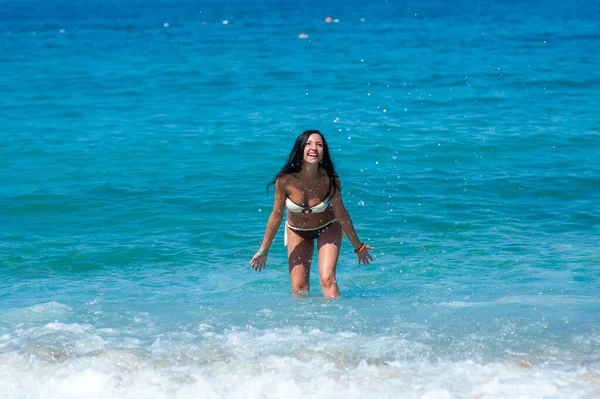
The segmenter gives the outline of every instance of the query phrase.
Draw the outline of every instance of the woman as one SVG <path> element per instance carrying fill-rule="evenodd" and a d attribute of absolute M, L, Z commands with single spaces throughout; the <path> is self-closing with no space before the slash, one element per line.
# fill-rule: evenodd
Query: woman
<path fill-rule="evenodd" d="M 356 233 L 349 215 L 342 201 L 340 182 L 333 165 L 325 138 L 318 130 L 307 130 L 298 136 L 286 163 L 270 184 L 275 184 L 275 195 L 274 206 L 268 221 L 261 246 L 250 262 L 252 270 L 259 271 L 265 268 L 269 250 L 283 219 L 284 207 L 288 207 L 284 241 L 288 248 L 288 261 L 293 293 L 309 291 L 309 280 L 315 240 L 317 240 L 319 273 L 323 295 L 327 297 L 336 297 L 340 295 L 336 280 L 336 267 L 342 240 L 342 230 L 349 239 L 358 257 L 358 262 L 367 265 L 373 260 L 369 252 L 373 248 L 361 242 Z"/>

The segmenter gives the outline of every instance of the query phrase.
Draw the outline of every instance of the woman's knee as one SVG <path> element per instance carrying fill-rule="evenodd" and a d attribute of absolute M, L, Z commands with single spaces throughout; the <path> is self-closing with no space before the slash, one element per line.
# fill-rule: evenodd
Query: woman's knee
<path fill-rule="evenodd" d="M 295 265 L 290 267 L 290 278 L 291 276 L 292 289 L 294 292 L 307 291 L 309 290 L 310 268 L 302 265 Z"/>
<path fill-rule="evenodd" d="M 309 286 L 308 282 L 292 282 L 292 292 L 296 293 L 309 291 Z"/>
<path fill-rule="evenodd" d="M 299 273 L 295 275 L 292 275 L 291 284 L 292 282 L 292 291 L 295 292 L 299 292 L 308 291 L 309 289 L 309 275 L 305 270 L 305 272 L 301 274 Z"/>
<path fill-rule="evenodd" d="M 335 275 L 330 273 L 322 273 L 320 276 L 320 282 L 322 287 L 330 287 L 336 284 L 336 282 Z"/>

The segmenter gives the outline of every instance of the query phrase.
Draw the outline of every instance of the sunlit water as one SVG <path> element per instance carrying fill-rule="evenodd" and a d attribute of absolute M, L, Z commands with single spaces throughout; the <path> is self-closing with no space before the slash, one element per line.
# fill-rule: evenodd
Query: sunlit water
<path fill-rule="evenodd" d="M 520 3 L 434 2 L 208 2 L 1 2 L 0 7 L 0 89 L 3 94 L 0 119 L 0 398 L 594 398 L 600 396 L 600 141 L 599 6 L 593 2 Z M 291 296 L 282 231 L 277 235 L 265 273 L 253 273 L 247 264 L 261 242 L 273 198 L 264 188 L 284 162 L 297 134 L 316 127 L 326 135 L 342 182 L 344 199 L 361 239 L 375 247 L 372 266 L 359 266 L 348 240 L 344 242 L 337 272 L 342 299 L 322 299 L 315 269 L 310 296 Z"/>

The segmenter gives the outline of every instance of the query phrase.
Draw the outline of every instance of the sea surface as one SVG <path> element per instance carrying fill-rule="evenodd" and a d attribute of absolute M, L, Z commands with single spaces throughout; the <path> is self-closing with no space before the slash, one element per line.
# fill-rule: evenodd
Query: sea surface
<path fill-rule="evenodd" d="M 271 1 L 106 0 L 92 1 L 0 1 L 0 377 L 0 398 L 345 398 L 423 398 L 600 398 L 600 4 L 596 1 Z M 320 128 L 328 142 L 342 183 L 343 197 L 361 240 L 374 247 L 372 265 L 358 265 L 349 241 L 344 241 L 336 275 L 343 296 L 336 300 L 322 298 L 315 264 L 309 296 L 292 296 L 281 229 L 271 249 L 266 271 L 254 273 L 248 263 L 260 244 L 273 201 L 273 190 L 265 187 L 283 165 L 298 133 Z"/>

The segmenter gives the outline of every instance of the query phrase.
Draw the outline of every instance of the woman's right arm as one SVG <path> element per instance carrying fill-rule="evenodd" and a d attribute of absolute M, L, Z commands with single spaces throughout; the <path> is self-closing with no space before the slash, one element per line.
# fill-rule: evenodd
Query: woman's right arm
<path fill-rule="evenodd" d="M 267 256 L 270 248 L 282 222 L 285 209 L 286 187 L 285 178 L 279 177 L 275 183 L 275 196 L 273 209 L 268 220 L 262 243 L 258 252 L 255 254 L 250 262 L 252 270 L 261 271 L 266 265 Z"/>

